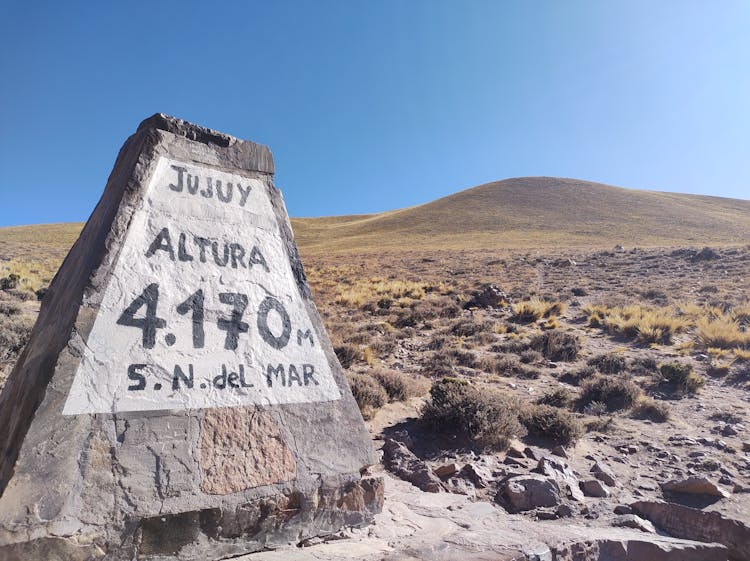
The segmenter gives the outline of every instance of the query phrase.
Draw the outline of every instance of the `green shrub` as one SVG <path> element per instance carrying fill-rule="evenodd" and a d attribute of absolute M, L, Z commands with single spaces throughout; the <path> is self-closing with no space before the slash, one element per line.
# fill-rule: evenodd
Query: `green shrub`
<path fill-rule="evenodd" d="M 575 360 L 580 350 L 580 343 L 577 337 L 571 334 L 556 330 L 551 330 L 536 336 L 531 340 L 530 345 L 532 348 L 542 353 L 544 357 L 551 361 L 571 361 Z"/>
<path fill-rule="evenodd" d="M 641 390 L 636 384 L 629 380 L 620 378 L 606 377 L 598 377 L 583 384 L 579 405 L 583 407 L 593 402 L 600 402 L 604 404 L 609 411 L 615 411 L 627 409 L 633 406 L 641 395 Z"/>
<path fill-rule="evenodd" d="M 660 373 L 670 386 L 680 393 L 695 393 L 705 382 L 704 378 L 693 372 L 693 365 L 677 362 L 662 364 L 659 369 Z"/>
<path fill-rule="evenodd" d="M 385 390 L 376 379 L 368 375 L 352 373 L 347 373 L 346 375 L 353 395 L 362 414 L 363 418 L 368 419 L 372 418 L 376 410 L 384 405 L 388 400 L 388 395 Z"/>
<path fill-rule="evenodd" d="M 522 435 L 524 431 L 518 420 L 517 407 L 503 395 L 494 390 L 476 388 L 461 380 L 453 378 L 445 378 L 433 384 L 430 393 L 430 398 L 422 410 L 421 420 L 434 431 L 456 437 L 466 438 L 474 444 L 491 449 L 504 449 L 512 437 Z"/>
<path fill-rule="evenodd" d="M 548 440 L 556 444 L 566 445 L 575 442 L 583 433 L 583 427 L 576 417 L 568 412 L 549 405 L 530 405 L 524 408 L 520 416 L 521 421 L 531 435 Z"/>

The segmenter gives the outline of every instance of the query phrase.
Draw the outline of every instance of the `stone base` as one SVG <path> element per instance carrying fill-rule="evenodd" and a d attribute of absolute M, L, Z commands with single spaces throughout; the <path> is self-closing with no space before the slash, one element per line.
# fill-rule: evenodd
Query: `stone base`
<path fill-rule="evenodd" d="M 260 499 L 225 510 L 214 508 L 128 521 L 125 528 L 118 533 L 113 530 L 107 534 L 80 534 L 64 537 L 51 536 L 0 546 L 0 558 L 4 561 L 27 561 L 31 559 L 50 561 L 128 561 L 132 560 L 155 561 L 179 560 L 190 561 L 218 560 L 269 549 L 297 544 L 309 538 L 334 533 L 345 527 L 361 527 L 372 523 L 375 515 L 381 511 L 384 497 L 384 480 L 380 477 L 368 477 L 338 486 L 321 486 L 316 493 L 306 496 L 298 492 Z"/>

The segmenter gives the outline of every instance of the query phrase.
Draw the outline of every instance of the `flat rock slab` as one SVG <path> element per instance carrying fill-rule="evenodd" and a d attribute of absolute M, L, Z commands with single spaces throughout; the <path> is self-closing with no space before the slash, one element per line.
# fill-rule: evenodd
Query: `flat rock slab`
<path fill-rule="evenodd" d="M 409 483 L 386 476 L 386 498 L 383 511 L 377 515 L 375 524 L 367 529 L 351 531 L 337 539 L 292 551 L 287 549 L 258 553 L 242 557 L 240 561 L 354 561 L 431 561 L 435 560 L 502 561 L 533 559 L 592 561 L 604 559 L 615 561 L 727 561 L 727 549 L 723 546 L 666 537 L 623 528 L 587 527 L 556 521 L 538 523 L 520 515 L 507 514 L 503 509 L 486 502 L 472 502 L 465 497 L 448 493 L 436 494 L 422 492 Z"/>
<path fill-rule="evenodd" d="M 0 558 L 4 561 L 36 559 L 97 560 L 222 559 L 367 524 L 382 506 L 383 480 L 360 476 L 363 469 L 377 461 L 367 432 L 312 299 L 292 235 L 281 194 L 273 185 L 273 162 L 268 148 L 160 114 L 144 121 L 124 145 L 98 205 L 49 288 L 29 342 L 0 395 Z"/>

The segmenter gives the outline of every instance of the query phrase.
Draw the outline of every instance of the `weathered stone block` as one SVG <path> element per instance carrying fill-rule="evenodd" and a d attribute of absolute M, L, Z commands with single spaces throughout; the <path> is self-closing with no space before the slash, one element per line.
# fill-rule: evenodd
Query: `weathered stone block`
<path fill-rule="evenodd" d="M 273 160 L 265 147 L 158 114 L 144 122 L 122 148 L 100 201 L 48 290 L 30 340 L 0 396 L 0 559 L 220 559 L 338 531 L 342 526 L 368 524 L 383 505 L 382 480 L 361 478 L 361 469 L 376 462 L 369 437 L 310 295 L 280 192 L 273 185 Z"/>

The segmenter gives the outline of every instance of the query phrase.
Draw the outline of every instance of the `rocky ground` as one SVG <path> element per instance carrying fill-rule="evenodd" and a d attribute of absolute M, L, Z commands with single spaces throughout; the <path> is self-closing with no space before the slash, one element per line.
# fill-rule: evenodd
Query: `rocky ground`
<path fill-rule="evenodd" d="M 386 477 L 386 506 L 375 527 L 347 532 L 294 551 L 297 559 L 750 559 L 750 435 L 748 431 L 750 378 L 749 248 L 616 249 L 606 251 L 528 252 L 432 252 L 305 258 L 305 265 L 318 305 L 340 359 L 347 371 L 383 461 L 377 469 Z M 421 416 L 433 396 L 427 390 L 447 378 L 490 396 L 503 396 L 523 422 L 523 429 L 501 445 L 487 446 L 458 427 L 437 430 Z M 16 289 L 0 290 L 0 359 L 7 375 L 38 310 L 38 300 Z M 690 375 L 675 383 L 665 365 L 681 364 Z M 553 425 L 534 424 L 534 413 L 556 411 Z M 258 554 L 251 559 L 288 559 L 289 551 Z M 617 390 L 592 394 L 594 385 Z"/>
<path fill-rule="evenodd" d="M 644 540 L 667 535 L 725 544 L 734 559 L 750 559 L 750 435 L 747 431 L 750 372 L 745 354 L 703 342 L 696 323 L 679 327 L 669 341 L 647 342 L 591 324 L 587 307 L 637 305 L 652 310 L 675 310 L 676 317 L 686 317 L 696 309 L 741 310 L 748 300 L 747 281 L 750 276 L 750 248 L 700 251 L 696 249 L 643 250 L 617 248 L 611 251 L 540 255 L 532 253 L 489 254 L 480 252 L 382 256 L 376 261 L 350 258 L 345 266 L 323 258 L 308 266 L 319 307 L 324 313 L 332 337 L 352 373 L 376 375 L 383 369 L 435 381 L 445 376 L 466 380 L 473 386 L 514 396 L 521 409 L 560 389 L 570 396 L 564 408 L 583 426 L 583 435 L 566 445 L 534 433 L 513 441 L 505 451 L 484 450 L 435 431 L 420 420 L 420 411 L 429 395 L 364 411 L 387 472 L 421 490 L 425 504 L 436 505 L 430 516 L 454 516 L 441 505 L 445 494 L 459 494 L 468 505 L 483 503 L 484 512 L 500 525 L 523 528 L 505 546 L 530 535 L 551 547 L 551 558 L 596 558 L 554 553 L 584 528 L 634 527 Z M 613 409 L 578 406 L 589 376 L 631 380 L 641 392 L 637 399 L 658 405 L 668 418 L 645 419 L 637 405 Z M 549 330 L 573 335 L 581 345 L 574 359 L 551 360 L 533 353 L 526 343 Z M 536 298 L 564 304 L 562 313 L 550 320 L 516 321 L 513 305 Z M 673 362 L 689 365 L 702 383 L 694 393 L 666 385 L 658 367 Z M 419 298 L 385 296 L 369 278 L 421 283 L 427 294 Z M 504 292 L 508 300 L 492 307 L 471 300 L 491 282 Z M 589 366 L 602 356 L 619 358 L 623 368 L 615 372 Z M 389 484 L 387 501 L 403 502 L 395 484 Z M 337 558 L 334 550 L 319 545 L 318 558 Z M 738 330 L 747 333 L 747 318 L 737 319 Z M 413 558 L 441 558 L 435 553 L 413 554 Z M 695 559 L 712 558 L 702 550 Z M 495 548 L 488 542 L 476 550 Z M 690 558 L 684 551 L 674 558 Z M 474 535 L 471 523 L 465 534 Z"/>

